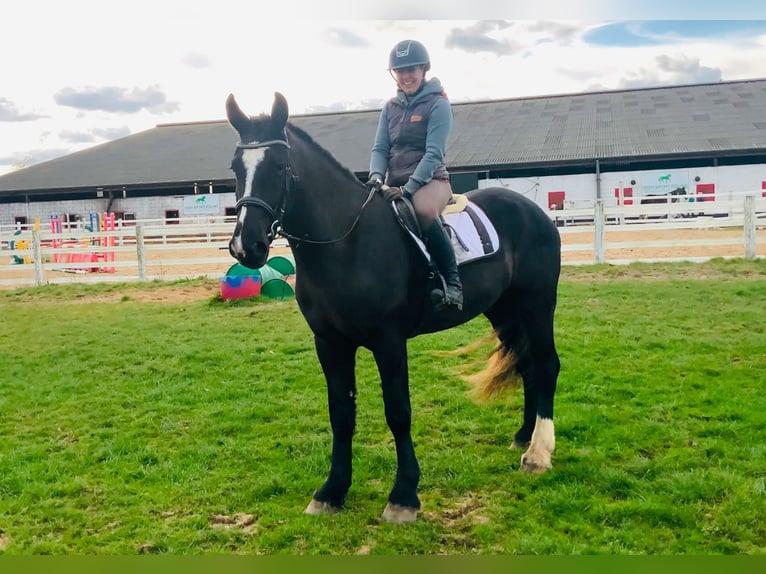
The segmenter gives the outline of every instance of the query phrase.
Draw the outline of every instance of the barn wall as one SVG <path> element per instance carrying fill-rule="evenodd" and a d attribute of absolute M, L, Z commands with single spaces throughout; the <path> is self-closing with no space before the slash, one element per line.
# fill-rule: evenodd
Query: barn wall
<path fill-rule="evenodd" d="M 714 184 L 716 198 L 725 200 L 747 192 L 760 196 L 762 192 L 762 182 L 766 181 L 766 163 L 737 166 L 700 167 L 664 170 L 611 172 L 601 173 L 601 194 L 607 206 L 616 205 L 615 189 L 631 187 L 633 198 L 669 190 L 683 184 L 689 193 L 694 193 L 697 184 Z M 585 174 L 520 178 L 478 179 L 478 187 L 499 185 L 513 189 L 529 197 L 544 209 L 548 209 L 551 193 L 564 192 L 565 201 L 564 208 L 592 207 L 596 199 L 596 174 Z M 102 213 L 107 207 L 109 200 L 105 198 L 96 199 L 35 202 L 0 203 L 0 224 L 4 227 L 12 225 L 16 216 L 25 216 L 31 224 L 38 216 L 41 222 L 47 222 L 53 215 L 78 214 L 87 221 L 89 213 Z M 177 210 L 183 219 L 184 195 L 166 196 L 117 198 L 112 201 L 111 211 L 130 213 L 140 220 L 164 218 L 166 210 Z M 219 216 L 223 216 L 227 207 L 232 208 L 235 203 L 235 194 L 231 193 L 217 193 L 219 205 Z M 465 177 L 472 174 L 458 174 Z"/>
<path fill-rule="evenodd" d="M 601 174 L 601 196 L 607 206 L 616 205 L 615 189 L 631 187 L 634 197 L 665 193 L 679 186 L 684 186 L 689 194 L 693 194 L 698 184 L 714 184 L 716 198 L 726 200 L 747 193 L 760 196 L 762 181 L 766 181 L 766 163 L 740 166 L 698 167 L 684 169 L 642 171 L 609 172 Z M 518 178 L 486 179 L 479 181 L 479 186 L 484 187 L 500 185 L 522 193 L 547 210 L 549 203 L 549 194 L 561 191 L 565 192 L 565 208 L 577 208 L 592 207 L 595 203 L 597 195 L 596 173 L 588 174 Z"/>

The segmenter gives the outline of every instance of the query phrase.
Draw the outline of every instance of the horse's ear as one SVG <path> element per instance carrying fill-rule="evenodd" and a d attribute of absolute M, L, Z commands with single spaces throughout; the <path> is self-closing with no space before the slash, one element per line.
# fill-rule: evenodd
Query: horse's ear
<path fill-rule="evenodd" d="M 271 112 L 272 121 L 280 127 L 284 127 L 286 125 L 289 113 L 287 99 L 280 93 L 275 91 L 275 97 Z"/>
<path fill-rule="evenodd" d="M 241 110 L 236 101 L 233 94 L 229 94 L 226 101 L 226 110 L 228 121 L 237 132 L 241 133 L 246 127 L 250 121 L 249 117 Z"/>

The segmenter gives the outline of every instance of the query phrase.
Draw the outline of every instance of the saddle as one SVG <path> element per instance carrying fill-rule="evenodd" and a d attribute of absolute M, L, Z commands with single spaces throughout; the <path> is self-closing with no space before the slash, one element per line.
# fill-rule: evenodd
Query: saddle
<path fill-rule="evenodd" d="M 422 240 L 423 236 L 415 211 L 414 207 L 410 199 L 404 196 L 401 196 L 394 201 L 394 206 L 397 217 L 402 225 L 409 231 Z M 457 195 L 453 194 L 446 207 L 442 212 L 442 219 L 444 222 L 444 216 L 449 214 L 458 213 L 465 210 L 469 203 L 468 199 L 462 194 Z"/>
<path fill-rule="evenodd" d="M 499 241 L 497 233 L 492 224 L 482 210 L 465 196 L 461 194 L 454 194 L 440 216 L 445 228 L 450 236 L 458 265 L 494 254 L 499 249 Z M 412 202 L 407 198 L 401 196 L 392 203 L 396 217 L 400 224 L 416 242 L 429 262 L 431 258 L 424 243 L 424 238 Z"/>

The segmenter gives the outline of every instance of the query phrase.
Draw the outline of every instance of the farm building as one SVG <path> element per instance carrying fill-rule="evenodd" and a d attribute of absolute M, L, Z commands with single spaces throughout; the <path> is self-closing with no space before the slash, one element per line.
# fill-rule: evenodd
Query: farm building
<path fill-rule="evenodd" d="M 592 206 L 599 198 L 607 205 L 676 192 L 693 195 L 700 202 L 746 193 L 766 195 L 766 79 L 560 95 L 453 104 L 454 122 L 446 160 L 456 192 L 491 185 L 502 185 L 528 195 L 544 209 Z M 236 140 L 235 132 L 225 120 L 161 125 L 146 131 L 0 176 L 0 226 L 27 225 L 37 218 L 44 220 L 55 215 L 66 221 L 86 221 L 89 213 L 114 212 L 118 219 L 163 219 L 173 223 L 189 218 L 221 218 L 234 213 L 234 179 L 229 167 Z M 291 116 L 291 122 L 303 129 L 364 181 L 367 176 L 369 154 L 380 110 L 349 112 Z"/>

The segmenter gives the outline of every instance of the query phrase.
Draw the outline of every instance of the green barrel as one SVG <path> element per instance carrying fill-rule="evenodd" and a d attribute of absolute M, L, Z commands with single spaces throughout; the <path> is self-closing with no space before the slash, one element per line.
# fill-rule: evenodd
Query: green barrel
<path fill-rule="evenodd" d="M 295 260 L 292 254 L 281 256 L 274 256 L 267 261 L 267 265 L 277 270 L 284 276 L 295 274 Z"/>
<path fill-rule="evenodd" d="M 278 299 L 294 298 L 294 290 L 288 282 L 281 278 L 275 278 L 262 283 L 261 290 L 261 295 L 271 298 Z"/>
<path fill-rule="evenodd" d="M 278 279 L 280 280 L 284 279 L 284 275 L 281 272 L 267 264 L 264 266 L 258 269 L 257 273 L 259 273 L 262 279 L 262 285 L 272 280 Z"/>
<path fill-rule="evenodd" d="M 235 263 L 226 271 L 226 276 L 252 276 L 259 275 L 258 270 L 249 268 L 239 263 Z"/>

